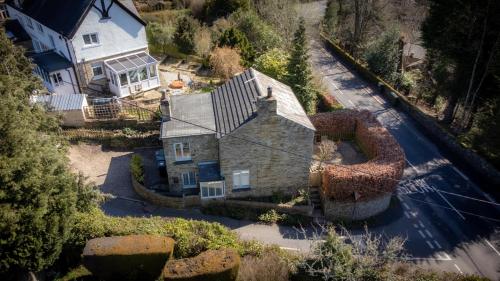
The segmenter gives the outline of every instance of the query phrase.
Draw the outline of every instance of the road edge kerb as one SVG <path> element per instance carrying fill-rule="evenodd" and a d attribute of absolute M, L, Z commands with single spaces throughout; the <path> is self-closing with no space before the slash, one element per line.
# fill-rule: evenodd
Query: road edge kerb
<path fill-rule="evenodd" d="M 497 201 L 499 196 L 498 188 L 500 185 L 500 172 L 484 158 L 471 150 L 463 147 L 456 141 L 455 137 L 447 132 L 436 122 L 427 116 L 418 108 L 413 105 L 400 93 L 379 77 L 374 74 L 359 63 L 352 57 L 330 40 L 321 32 L 320 37 L 327 50 L 335 54 L 354 71 L 374 87 L 381 83 L 385 89 L 383 93 L 386 99 L 393 101 L 392 91 L 396 95 L 399 102 L 393 106 L 400 109 L 409 115 L 415 123 L 422 129 L 424 134 L 432 140 L 441 151 L 444 154 L 457 166 L 465 170 L 468 175 L 478 182 L 488 184 L 485 190 L 491 192 Z"/>

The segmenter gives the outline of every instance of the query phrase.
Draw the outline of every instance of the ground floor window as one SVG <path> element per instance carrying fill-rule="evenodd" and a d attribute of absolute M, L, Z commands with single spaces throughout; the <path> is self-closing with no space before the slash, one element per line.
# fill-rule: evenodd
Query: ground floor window
<path fill-rule="evenodd" d="M 224 189 L 224 182 L 220 181 L 216 182 L 208 182 L 200 183 L 201 193 L 201 197 L 204 198 L 211 198 L 224 197 L 225 194 Z"/>
<path fill-rule="evenodd" d="M 92 64 L 92 70 L 94 78 L 95 79 L 99 79 L 104 77 L 104 74 L 103 67 L 102 63 L 94 63 L 96 64 Z"/>
<path fill-rule="evenodd" d="M 126 86 L 128 84 L 128 80 L 127 75 L 126 73 L 122 73 L 119 75 L 120 81 L 120 85 L 122 86 Z"/>
<path fill-rule="evenodd" d="M 235 170 L 237 171 L 233 171 L 233 189 L 246 188 L 250 187 L 249 176 L 249 170 Z"/>
<path fill-rule="evenodd" d="M 196 186 L 196 177 L 195 172 L 191 171 L 190 172 L 182 173 L 183 183 L 183 187 L 186 188 L 195 188 Z"/>

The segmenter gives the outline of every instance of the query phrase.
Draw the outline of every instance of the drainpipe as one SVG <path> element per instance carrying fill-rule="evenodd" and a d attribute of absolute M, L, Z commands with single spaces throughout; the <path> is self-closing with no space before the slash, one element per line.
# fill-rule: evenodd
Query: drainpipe
<path fill-rule="evenodd" d="M 75 89 L 75 85 L 71 74 L 71 70 L 70 72 L 67 68 L 66 70 L 70 78 L 71 84 L 75 95 L 76 93 L 77 95 L 77 91 Z"/>
<path fill-rule="evenodd" d="M 78 73 L 77 74 L 76 58 L 73 60 L 72 54 L 70 50 L 70 48 L 68 42 L 68 38 L 64 38 L 69 56 L 72 63 L 72 67 L 80 93 L 82 92 L 82 89 Z M 73 47 L 73 51 L 74 53 L 74 49 Z M 71 75 L 70 76 L 71 78 Z"/>

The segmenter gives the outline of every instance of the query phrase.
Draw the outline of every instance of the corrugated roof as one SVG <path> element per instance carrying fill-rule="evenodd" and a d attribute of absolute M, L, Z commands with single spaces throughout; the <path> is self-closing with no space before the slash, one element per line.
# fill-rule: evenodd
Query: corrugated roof
<path fill-rule="evenodd" d="M 256 102 L 259 95 L 259 89 L 255 80 L 251 68 L 241 74 L 234 77 L 211 93 L 213 97 L 212 97 L 217 132 L 221 135 L 227 134 L 233 131 L 256 116 L 257 107 Z"/>
<path fill-rule="evenodd" d="M 24 0 L 20 11 L 53 30 L 69 38 L 72 38 L 84 18 L 96 0 Z M 121 7 L 134 18 L 145 26 L 145 22 L 137 15 L 135 8 L 131 11 L 133 4 L 131 6 L 130 0 L 113 1 Z M 12 7 L 17 8 L 15 5 L 13 0 L 6 2 Z"/>
<path fill-rule="evenodd" d="M 210 93 L 206 93 L 204 94 L 195 94 L 172 96 L 170 97 L 171 115 L 175 118 L 186 122 L 179 121 L 172 119 L 162 123 L 161 138 L 169 138 L 196 135 L 214 134 L 216 129 L 212 104 L 212 97 Z"/>
<path fill-rule="evenodd" d="M 48 95 L 32 96 L 32 102 L 45 105 L 49 111 L 61 111 L 80 110 L 87 105 L 86 95 L 82 94 L 64 94 L 62 95 Z"/>
<path fill-rule="evenodd" d="M 71 62 L 67 59 L 59 54 L 53 51 L 48 51 L 41 53 L 36 53 L 31 56 L 33 62 L 43 69 L 49 73 L 59 70 L 67 69 L 72 67 Z"/>

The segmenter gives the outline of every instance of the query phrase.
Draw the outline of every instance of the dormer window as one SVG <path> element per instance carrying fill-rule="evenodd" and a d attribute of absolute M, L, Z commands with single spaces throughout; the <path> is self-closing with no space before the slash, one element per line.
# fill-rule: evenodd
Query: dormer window
<path fill-rule="evenodd" d="M 91 34 L 87 34 L 83 35 L 84 45 L 87 46 L 92 46 L 99 45 L 99 38 L 97 33 L 89 33 Z"/>

